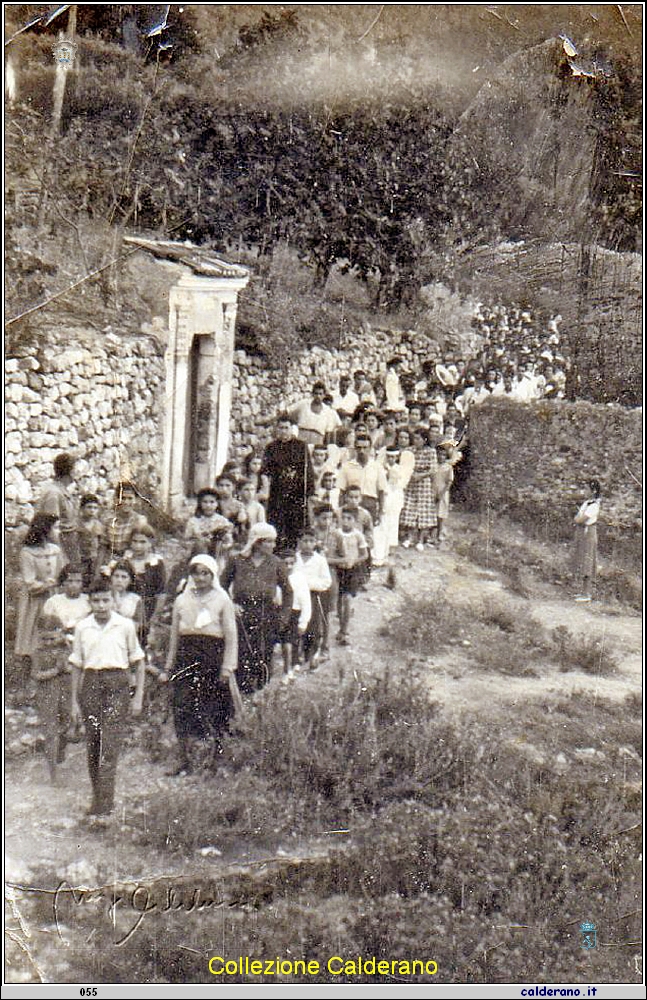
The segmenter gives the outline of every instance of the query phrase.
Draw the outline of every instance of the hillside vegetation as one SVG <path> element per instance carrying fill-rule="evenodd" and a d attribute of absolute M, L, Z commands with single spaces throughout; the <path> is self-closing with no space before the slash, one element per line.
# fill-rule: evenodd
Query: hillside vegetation
<path fill-rule="evenodd" d="M 70 284 L 71 271 L 81 275 L 119 256 L 121 232 L 135 230 L 204 242 L 232 256 L 253 253 L 260 262 L 284 246 L 309 270 L 316 295 L 335 268 L 349 271 L 366 288 L 372 308 L 390 309 L 415 303 L 417 289 L 429 281 L 452 277 L 455 254 L 501 239 L 583 240 L 626 251 L 640 248 L 640 91 L 637 5 L 626 8 L 625 25 L 607 4 L 587 17 L 576 8 L 499 5 L 497 12 L 444 5 L 384 12 L 363 38 L 378 10 L 374 5 L 348 7 L 241 5 L 172 7 L 161 48 L 138 35 L 119 5 L 79 5 L 75 70 L 68 74 L 59 132 L 50 134 L 55 66 L 51 54 L 53 25 L 42 33 L 23 32 L 8 47 L 17 82 L 17 97 L 7 110 L 7 159 L 8 314 L 10 318 Z M 576 74 L 557 35 L 570 31 L 577 40 L 587 75 Z M 12 5 L 13 29 L 38 9 L 38 5 Z M 26 189 L 37 192 L 38 205 L 26 210 L 20 194 Z M 100 277 L 104 305 L 111 297 L 111 272 Z M 66 239 L 64 262 L 55 248 Z"/>

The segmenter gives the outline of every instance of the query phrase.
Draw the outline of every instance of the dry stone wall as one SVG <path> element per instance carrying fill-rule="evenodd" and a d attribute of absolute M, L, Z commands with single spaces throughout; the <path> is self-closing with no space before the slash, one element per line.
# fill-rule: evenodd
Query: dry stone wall
<path fill-rule="evenodd" d="M 15 349 L 5 362 L 6 525 L 13 526 L 29 521 L 42 484 L 53 477 L 53 459 L 59 452 L 70 452 L 78 459 L 75 471 L 79 492 L 95 492 L 108 501 L 109 490 L 119 478 L 134 475 L 142 489 L 154 491 L 158 485 L 161 461 L 161 411 L 164 392 L 164 369 L 161 346 L 151 337 L 119 337 L 72 330 L 48 330 L 46 336 Z"/>
<path fill-rule="evenodd" d="M 284 370 L 270 369 L 262 358 L 250 356 L 243 351 L 236 351 L 234 355 L 233 395 L 230 450 L 233 455 L 243 456 L 251 449 L 259 450 L 272 435 L 271 421 L 279 411 L 310 395 L 313 382 L 319 380 L 324 382 L 332 395 L 336 394 L 340 375 L 351 374 L 358 369 L 366 371 L 369 378 L 373 380 L 386 372 L 386 362 L 395 352 L 404 359 L 404 367 L 416 373 L 424 361 L 440 358 L 440 351 L 437 343 L 426 335 L 412 331 L 362 330 L 342 350 L 330 350 L 314 347 L 290 361 Z"/>
<path fill-rule="evenodd" d="M 67 450 L 76 456 L 79 491 L 99 493 L 108 502 L 111 488 L 119 477 L 132 477 L 155 503 L 160 479 L 165 395 L 163 347 L 153 336 L 95 335 L 80 330 L 48 331 L 46 339 L 23 346 L 6 360 L 6 522 L 11 527 L 29 522 L 41 485 L 52 477 L 54 455 Z M 525 406 L 498 399 L 477 408 L 472 420 L 472 472 L 469 489 L 476 502 L 521 520 L 550 538 L 569 537 L 574 513 L 587 478 L 599 478 L 604 491 L 603 547 L 638 548 L 642 509 L 641 474 L 642 411 L 585 402 L 542 402 Z M 308 395 L 314 380 L 322 380 L 332 393 L 337 390 L 339 376 L 362 367 L 372 379 L 384 373 L 387 359 L 397 350 L 411 372 L 439 354 L 437 344 L 425 335 L 398 331 L 363 330 L 341 350 L 331 351 L 315 347 L 290 360 L 283 370 L 269 368 L 263 359 L 235 351 L 230 456 L 242 456 L 252 449 L 261 449 L 271 435 L 273 417 L 281 409 Z"/>
<path fill-rule="evenodd" d="M 80 493 L 95 492 L 108 503 L 113 495 L 109 492 L 119 478 L 131 477 L 155 503 L 161 474 L 165 396 L 164 348 L 154 336 L 97 334 L 82 330 L 48 330 L 33 342 L 16 349 L 6 360 L 6 435 L 6 524 L 13 527 L 29 522 L 42 485 L 52 477 L 54 455 L 67 450 L 77 458 L 75 473 Z M 330 351 L 315 347 L 290 361 L 284 370 L 271 369 L 263 359 L 235 351 L 230 455 L 243 455 L 253 448 L 261 448 L 271 435 L 273 416 L 282 408 L 309 394 L 314 380 L 323 380 L 333 393 L 337 389 L 339 375 L 362 367 L 372 378 L 385 370 L 386 362 L 396 349 L 410 369 L 417 370 L 423 361 L 439 354 L 435 341 L 415 332 L 362 330 L 344 350 Z"/>

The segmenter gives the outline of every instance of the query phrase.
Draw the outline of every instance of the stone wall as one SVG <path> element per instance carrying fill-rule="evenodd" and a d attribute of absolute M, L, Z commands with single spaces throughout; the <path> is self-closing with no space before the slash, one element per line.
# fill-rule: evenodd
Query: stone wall
<path fill-rule="evenodd" d="M 153 338 L 143 336 L 123 337 L 94 333 L 83 330 L 58 329 L 16 349 L 5 363 L 6 378 L 5 435 L 6 463 L 5 514 L 8 527 L 30 521 L 41 485 L 53 476 L 53 458 L 60 452 L 69 452 L 78 458 L 75 472 L 80 492 L 95 492 L 108 503 L 110 489 L 118 479 L 134 475 L 141 490 L 155 491 L 159 481 L 161 462 L 161 412 L 164 395 L 164 369 L 161 348 Z"/>
<path fill-rule="evenodd" d="M 490 401 L 474 410 L 470 425 L 471 457 L 470 495 L 481 508 L 491 507 L 493 513 L 508 514 L 545 539 L 560 540 L 572 537 L 574 516 L 585 495 L 587 481 L 593 477 L 601 482 L 603 501 L 599 533 L 601 552 L 637 566 L 641 562 L 642 496 L 641 482 L 642 410 L 598 405 L 587 402 L 544 401 L 527 405 L 513 403 L 504 399 Z"/>
<path fill-rule="evenodd" d="M 314 347 L 304 352 L 290 362 L 284 371 L 270 369 L 262 358 L 248 356 L 243 350 L 234 353 L 234 371 L 230 455 L 244 456 L 250 449 L 260 449 L 271 436 L 273 417 L 282 409 L 309 395 L 314 381 L 323 380 L 331 394 L 337 393 L 339 376 L 362 368 L 371 380 L 386 373 L 386 362 L 395 352 L 404 359 L 404 368 L 417 372 L 424 361 L 440 357 L 438 344 L 426 335 L 413 332 L 364 330 L 343 350 L 330 350 Z"/>
<path fill-rule="evenodd" d="M 99 335 L 80 330 L 48 331 L 47 343 L 26 345 L 6 361 L 6 519 L 9 527 L 30 521 L 41 484 L 52 477 L 54 455 L 66 450 L 78 457 L 78 484 L 81 492 L 96 492 L 109 503 L 110 489 L 119 477 L 131 477 L 156 503 L 162 463 L 162 435 L 165 401 L 163 348 L 154 337 Z M 641 527 L 642 493 L 632 476 L 641 481 L 642 411 L 587 403 L 541 402 L 528 407 L 497 399 L 475 410 L 472 425 L 472 475 L 469 489 L 476 502 L 507 514 L 551 538 L 567 538 L 572 532 L 572 519 L 588 477 L 599 478 L 605 495 L 601 547 L 636 547 Z M 235 351 L 230 456 L 242 457 L 251 449 L 261 449 L 271 435 L 275 413 L 309 394 L 313 381 L 322 380 L 333 393 L 340 375 L 362 368 L 373 378 L 384 373 L 387 359 L 397 350 L 412 372 L 438 353 L 436 343 L 425 336 L 409 332 L 363 330 L 344 350 L 330 351 L 315 347 L 294 358 L 283 371 L 269 368 L 263 359 Z"/>
<path fill-rule="evenodd" d="M 165 400 L 164 348 L 153 336 L 98 334 L 80 330 L 48 330 L 37 341 L 19 348 L 6 360 L 6 524 L 11 527 L 29 522 L 42 484 L 52 477 L 54 455 L 67 450 L 78 458 L 75 473 L 80 492 L 96 492 L 107 504 L 112 499 L 111 489 L 119 478 L 133 477 L 141 491 L 157 503 L 162 463 L 162 442 Z M 363 330 L 346 350 L 332 351 L 314 347 L 289 363 L 285 371 L 269 368 L 263 359 L 235 351 L 230 456 L 243 456 L 252 448 L 261 448 L 271 436 L 273 418 L 280 409 L 309 394 L 314 380 L 322 379 L 333 393 L 337 389 L 339 375 L 362 367 L 372 378 L 385 371 L 385 363 L 396 349 L 413 371 L 437 352 L 437 346 L 425 334 Z"/>

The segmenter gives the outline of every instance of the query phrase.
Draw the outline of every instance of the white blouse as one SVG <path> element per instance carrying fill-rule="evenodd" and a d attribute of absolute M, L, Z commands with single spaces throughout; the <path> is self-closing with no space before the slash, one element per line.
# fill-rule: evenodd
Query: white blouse
<path fill-rule="evenodd" d="M 584 502 L 579 509 L 575 519 L 575 523 L 587 526 L 596 525 L 600 511 L 600 499 L 591 499 Z"/>

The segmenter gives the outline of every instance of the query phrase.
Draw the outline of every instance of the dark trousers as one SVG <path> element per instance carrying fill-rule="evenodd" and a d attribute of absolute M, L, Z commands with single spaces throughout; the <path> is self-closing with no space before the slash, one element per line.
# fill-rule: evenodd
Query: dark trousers
<path fill-rule="evenodd" d="M 89 774 L 93 791 L 92 812 L 98 814 L 110 814 L 114 805 L 114 794 L 117 762 L 124 738 L 130 698 L 128 672 L 124 670 L 85 670 L 79 699 L 85 725 Z"/>
<path fill-rule="evenodd" d="M 67 734 L 70 723 L 71 685 L 71 675 L 63 669 L 57 676 L 37 681 L 37 703 L 45 740 L 44 751 L 50 769 L 62 761 L 67 741 Z"/>
<path fill-rule="evenodd" d="M 323 638 L 327 639 L 331 602 L 331 589 L 321 592 L 310 591 L 312 611 L 310 622 L 303 638 L 304 655 L 307 659 L 321 648 Z"/>

